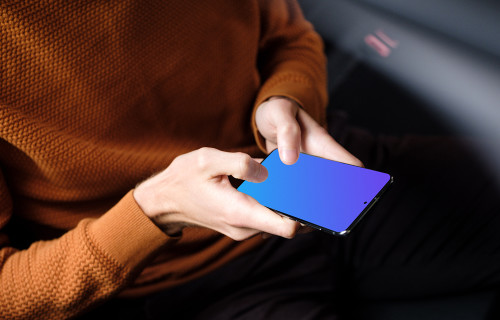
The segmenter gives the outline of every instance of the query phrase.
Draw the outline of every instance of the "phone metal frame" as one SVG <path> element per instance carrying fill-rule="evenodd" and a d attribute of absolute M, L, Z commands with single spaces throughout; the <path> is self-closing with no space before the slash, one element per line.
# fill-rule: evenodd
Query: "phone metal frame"
<path fill-rule="evenodd" d="M 386 191 L 392 184 L 394 180 L 393 176 L 389 175 L 390 179 L 378 193 L 371 200 L 363 210 L 349 226 L 348 228 L 342 231 L 335 231 L 328 228 L 323 227 L 302 219 L 293 216 L 266 206 L 269 209 L 278 214 L 286 217 L 292 220 L 321 231 L 325 232 L 329 234 L 340 236 L 345 236 L 349 234 L 352 230 L 359 222 L 373 207 Z M 354 165 L 313 155 L 301 152 L 303 154 L 314 157 L 330 161 L 341 163 L 352 166 Z M 261 162 L 261 164 L 274 152 L 279 149 L 273 149 Z M 242 180 L 235 186 L 236 190 L 244 181 Z M 375 171 L 376 170 L 369 169 L 362 167 L 357 168 L 363 169 Z"/>
<path fill-rule="evenodd" d="M 394 179 L 391 175 L 389 180 L 379 192 L 370 202 L 351 224 L 350 224 L 348 228 L 342 231 L 335 231 L 328 228 L 323 227 L 302 219 L 293 216 L 279 211 L 266 206 L 269 209 L 278 214 L 286 217 L 292 220 L 303 224 L 307 226 L 333 235 L 340 236 L 345 236 L 349 234 L 352 230 L 359 222 L 373 207 L 383 194 L 392 184 Z"/>

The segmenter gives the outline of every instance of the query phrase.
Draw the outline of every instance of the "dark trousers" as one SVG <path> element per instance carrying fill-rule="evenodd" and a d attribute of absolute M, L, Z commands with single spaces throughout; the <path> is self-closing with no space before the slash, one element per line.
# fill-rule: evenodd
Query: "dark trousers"
<path fill-rule="evenodd" d="M 352 300 L 415 299 L 472 292 L 478 290 L 495 290 L 500 282 L 500 193 L 495 176 L 485 165 L 469 142 L 460 142 L 458 138 L 435 137 L 376 137 L 363 130 L 348 128 L 341 121 L 331 128 L 333 135 L 349 150 L 363 161 L 366 167 L 390 173 L 394 178 L 394 184 L 374 208 L 347 237 L 339 237 L 317 232 L 298 236 L 292 240 L 273 238 L 263 247 L 236 260 L 209 275 L 185 285 L 141 299 L 131 301 L 115 300 L 91 312 L 88 318 L 158 319 L 336 319 L 341 315 L 349 315 Z"/>

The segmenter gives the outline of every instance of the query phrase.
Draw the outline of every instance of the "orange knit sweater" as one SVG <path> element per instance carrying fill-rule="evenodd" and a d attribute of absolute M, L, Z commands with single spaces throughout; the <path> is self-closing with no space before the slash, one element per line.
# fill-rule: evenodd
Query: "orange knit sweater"
<path fill-rule="evenodd" d="M 317 120 L 322 121 L 325 103 L 325 75 L 321 41 L 303 17 L 296 3 L 288 0 L 195 1 L 173 0 L 65 1 L 26 1 L 2 0 L 0 4 L 0 319 L 57 319 L 71 317 L 114 295 L 134 296 L 177 285 L 200 276 L 259 245 L 260 236 L 239 243 L 207 229 L 187 228 L 181 238 L 169 238 L 146 217 L 135 202 L 131 191 L 138 182 L 166 167 L 177 156 L 205 145 L 228 151 L 243 151 L 256 156 L 259 152 L 255 139 L 262 145 L 252 121 L 252 112 L 256 105 L 273 95 L 287 96 L 296 100 Z"/>

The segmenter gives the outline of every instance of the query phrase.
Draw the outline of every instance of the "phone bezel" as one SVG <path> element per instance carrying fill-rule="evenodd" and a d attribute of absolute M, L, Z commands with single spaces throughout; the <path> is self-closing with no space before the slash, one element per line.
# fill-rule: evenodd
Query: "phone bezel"
<path fill-rule="evenodd" d="M 325 227 L 315 224 L 311 222 L 280 211 L 266 206 L 269 209 L 276 213 L 313 228 L 333 235 L 344 236 L 348 235 L 352 230 L 359 222 L 374 206 L 386 191 L 392 184 L 394 180 L 392 175 L 388 174 L 390 178 L 384 186 L 380 190 L 370 201 L 363 210 L 345 230 L 341 231 L 335 231 Z M 362 169 L 373 171 L 377 171 L 378 170 L 369 169 L 362 167 L 358 167 L 351 164 L 346 163 L 317 156 L 302 152 L 300 153 L 303 154 L 314 157 L 322 159 L 356 167 Z M 278 149 L 274 149 L 261 161 L 261 165 L 273 152 L 277 152 Z M 238 188 L 245 180 L 239 180 L 236 187 L 234 188 Z M 388 173 L 382 172 L 386 174 Z"/>

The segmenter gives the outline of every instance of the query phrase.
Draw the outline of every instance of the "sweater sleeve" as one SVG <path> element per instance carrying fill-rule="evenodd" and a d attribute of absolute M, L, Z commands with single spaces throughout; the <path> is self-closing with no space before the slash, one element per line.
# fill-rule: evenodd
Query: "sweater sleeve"
<path fill-rule="evenodd" d="M 261 74 L 262 86 L 257 96 L 252 116 L 252 126 L 254 135 L 260 148 L 265 152 L 265 144 L 257 129 L 255 122 L 255 113 L 258 106 L 272 96 L 284 96 L 294 100 L 316 120 L 323 126 L 325 122 L 325 110 L 327 101 L 326 78 L 326 58 L 323 51 L 323 42 L 310 23 L 306 21 L 296 0 L 264 0 L 259 2 L 261 7 L 261 34 L 258 65 Z"/>
<path fill-rule="evenodd" d="M 0 319 L 65 319 L 76 315 L 115 294 L 134 278 L 145 264 L 167 241 L 168 237 L 155 226 L 142 212 L 130 192 L 110 210 L 98 219 L 84 219 L 72 230 L 55 240 L 34 242 L 28 249 L 20 250 L 9 246 L 9 240 L 5 229 L 14 211 L 6 184 L 0 170 Z"/>

